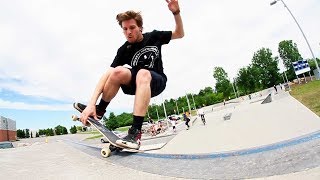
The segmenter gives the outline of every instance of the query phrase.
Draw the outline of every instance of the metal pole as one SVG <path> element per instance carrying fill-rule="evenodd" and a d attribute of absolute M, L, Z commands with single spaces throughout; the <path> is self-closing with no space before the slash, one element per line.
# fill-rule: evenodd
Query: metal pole
<path fill-rule="evenodd" d="M 159 122 L 159 116 L 157 108 L 157 106 L 154 107 L 156 107 L 156 111 L 158 119 Z"/>
<path fill-rule="evenodd" d="M 232 81 L 231 85 L 232 83 L 233 90 L 236 97 L 237 99 L 237 93 L 236 95 L 235 89 Z"/>
<path fill-rule="evenodd" d="M 270 3 L 271 6 L 275 4 L 276 4 L 277 1 L 281 1 L 286 9 L 287 9 L 292 17 L 296 23 L 302 34 L 306 42 L 311 53 L 313 58 L 315 61 L 316 66 L 318 73 L 318 77 L 320 77 L 320 70 L 318 65 L 317 60 L 315 57 L 313 52 L 307 39 L 302 29 L 294 16 L 288 7 L 283 0 L 276 0 Z"/>
<path fill-rule="evenodd" d="M 240 97 L 238 88 L 236 84 L 236 80 L 237 79 L 233 78 L 234 82 L 234 84 L 236 92 L 237 97 Z"/>
<path fill-rule="evenodd" d="M 169 127 L 169 123 L 167 119 L 167 115 L 165 105 L 165 100 L 164 102 L 163 97 L 161 93 L 161 97 L 163 104 L 162 102 L 164 110 L 165 117 L 164 121 L 165 120 L 167 124 L 167 127 Z"/>
<path fill-rule="evenodd" d="M 186 95 L 187 101 L 190 114 L 191 117 L 191 109 L 189 100 L 187 94 Z"/>
<path fill-rule="evenodd" d="M 283 82 L 285 83 L 287 81 L 285 81 L 283 73 L 282 74 Z"/>
<path fill-rule="evenodd" d="M 177 103 L 177 100 L 175 100 L 177 111 L 178 115 L 179 113 L 180 115 L 179 110 Z"/>
<path fill-rule="evenodd" d="M 288 80 L 286 74 L 285 70 L 284 72 L 287 83 L 289 87 L 289 91 L 291 91 L 291 88 Z"/>
<path fill-rule="evenodd" d="M 196 108 L 194 98 L 192 93 L 191 95 L 193 100 L 194 110 L 196 110 Z"/>

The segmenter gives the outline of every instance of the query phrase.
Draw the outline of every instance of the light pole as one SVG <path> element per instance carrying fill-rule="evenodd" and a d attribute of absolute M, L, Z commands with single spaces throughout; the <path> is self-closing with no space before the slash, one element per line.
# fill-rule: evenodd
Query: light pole
<path fill-rule="evenodd" d="M 195 111 L 196 109 L 195 103 L 194 99 L 193 94 L 191 94 L 193 102 L 194 108 Z"/>
<path fill-rule="evenodd" d="M 318 65 L 317 60 L 315 57 L 313 52 L 307 39 L 302 29 L 294 16 L 288 7 L 284 2 L 283 0 L 276 0 L 270 3 L 271 6 L 275 4 L 279 1 L 281 1 L 286 9 L 287 9 L 292 17 L 296 23 L 302 34 L 306 42 L 311 53 L 313 58 L 315 61 L 316 66 L 318 73 L 318 77 L 320 77 L 320 70 Z"/>
<path fill-rule="evenodd" d="M 177 104 L 177 100 L 175 100 L 177 111 L 178 115 L 179 113 L 179 109 Z"/>
<path fill-rule="evenodd" d="M 237 99 L 237 96 L 234 86 L 233 82 L 230 81 L 230 78 L 229 80 L 232 86 L 234 93 Z"/>
<path fill-rule="evenodd" d="M 186 96 L 186 97 L 189 110 L 190 114 L 191 117 L 191 108 L 190 104 L 187 93 Z"/>

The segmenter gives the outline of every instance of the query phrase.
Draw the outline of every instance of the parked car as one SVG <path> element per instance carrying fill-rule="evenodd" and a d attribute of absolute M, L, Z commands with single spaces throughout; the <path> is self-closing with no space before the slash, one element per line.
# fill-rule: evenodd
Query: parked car
<path fill-rule="evenodd" d="M 0 142 L 0 149 L 13 148 L 14 147 L 12 143 L 13 142 L 9 142 L 5 141 L 6 142 Z"/>
<path fill-rule="evenodd" d="M 127 133 L 119 131 L 111 131 L 120 138 L 124 138 L 127 134 Z M 100 142 L 101 141 L 103 143 L 108 143 L 109 142 L 105 137 L 101 138 Z"/>

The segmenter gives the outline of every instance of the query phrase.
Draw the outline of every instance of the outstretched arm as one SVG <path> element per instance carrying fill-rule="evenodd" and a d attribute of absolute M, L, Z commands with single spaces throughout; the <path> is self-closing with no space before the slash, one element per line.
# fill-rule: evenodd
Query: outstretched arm
<path fill-rule="evenodd" d="M 168 2 L 168 7 L 171 12 L 173 13 L 175 21 L 176 24 L 175 29 L 172 33 L 172 35 L 171 39 L 178 39 L 183 37 L 184 36 L 184 32 L 182 20 L 180 13 L 180 9 L 179 5 L 178 0 L 166 0 L 167 4 Z"/>
<path fill-rule="evenodd" d="M 111 68 L 107 70 L 105 74 L 103 74 L 99 81 L 89 102 L 87 106 L 83 111 L 81 114 L 80 119 L 84 125 L 85 125 L 89 116 L 91 116 L 95 119 L 98 119 L 96 113 L 96 103 L 101 94 L 102 94 L 104 86 L 108 78 L 109 78 L 110 72 L 113 68 Z"/>

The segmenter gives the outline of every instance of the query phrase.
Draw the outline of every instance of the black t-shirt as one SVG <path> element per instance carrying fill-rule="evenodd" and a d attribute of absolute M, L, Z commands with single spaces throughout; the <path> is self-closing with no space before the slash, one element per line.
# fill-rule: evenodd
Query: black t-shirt
<path fill-rule="evenodd" d="M 163 71 L 163 67 L 161 51 L 161 46 L 170 42 L 172 34 L 172 31 L 159 31 L 155 30 L 148 33 L 143 34 L 143 41 L 136 43 L 130 43 L 127 41 L 118 49 L 117 54 L 111 66 L 112 67 L 123 66 L 121 65 L 127 64 L 131 66 L 132 68 L 145 69 L 153 70 L 166 78 Z"/>

